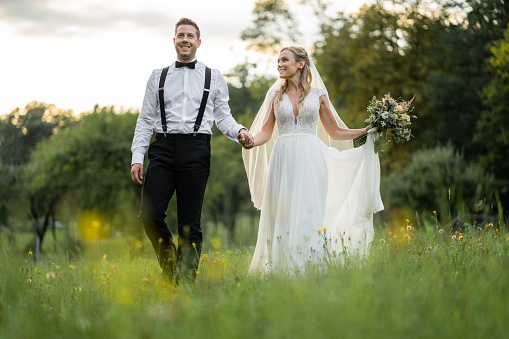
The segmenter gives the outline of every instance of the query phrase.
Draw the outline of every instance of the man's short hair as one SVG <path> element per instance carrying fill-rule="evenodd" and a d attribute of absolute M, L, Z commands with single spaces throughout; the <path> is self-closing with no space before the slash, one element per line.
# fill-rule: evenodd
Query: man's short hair
<path fill-rule="evenodd" d="M 190 25 L 196 28 L 197 41 L 198 40 L 200 39 L 200 30 L 197 24 L 192 20 L 188 18 L 182 18 L 176 23 L 175 28 L 175 35 L 176 37 L 178 27 L 182 25 Z"/>

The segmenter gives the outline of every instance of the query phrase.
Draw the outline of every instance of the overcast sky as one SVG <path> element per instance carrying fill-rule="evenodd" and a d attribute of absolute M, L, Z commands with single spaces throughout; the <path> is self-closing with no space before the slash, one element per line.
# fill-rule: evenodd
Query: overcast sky
<path fill-rule="evenodd" d="M 0 0 L 0 113 L 8 113 L 17 107 L 23 107 L 32 100 L 43 101 L 64 109 L 72 109 L 78 114 L 92 109 L 95 104 L 102 106 L 115 105 L 126 109 L 140 107 L 147 79 L 154 68 L 161 68 L 175 60 L 176 56 L 172 43 L 174 24 L 180 17 L 189 17 L 199 24 L 202 35 L 202 44 L 197 53 L 198 59 L 225 73 L 247 58 L 254 63 L 260 57 L 245 50 L 246 44 L 240 40 L 240 32 L 250 26 L 253 20 L 252 11 L 256 0 L 197 0 L 193 1 L 151 0 Z M 289 0 L 290 9 L 294 11 L 300 23 L 300 29 L 311 32 L 304 36 L 300 45 L 310 48 L 313 41 L 318 39 L 318 30 L 311 8 L 298 5 L 298 0 Z M 340 10 L 355 11 L 368 0 L 331 0 L 331 14 Z"/>

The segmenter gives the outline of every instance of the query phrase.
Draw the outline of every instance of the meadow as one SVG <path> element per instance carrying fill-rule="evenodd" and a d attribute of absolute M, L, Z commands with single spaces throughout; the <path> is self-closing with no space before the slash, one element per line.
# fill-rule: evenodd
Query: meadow
<path fill-rule="evenodd" d="M 326 271 L 310 270 L 304 276 L 293 277 L 277 274 L 262 277 L 250 276 L 247 272 L 253 248 L 215 248 L 209 245 L 204 249 L 196 283 L 175 287 L 162 276 L 148 243 L 128 237 L 112 238 L 88 244 L 79 255 L 54 251 L 35 262 L 31 251 L 22 254 L 7 250 L 5 239 L 0 239 L 0 338 L 150 338 L 157 337 L 186 338 L 506 338 L 509 332 L 509 235 L 503 226 L 488 224 L 481 228 L 474 225 L 461 229 L 442 229 L 440 225 L 418 229 L 404 221 L 398 226 L 378 229 L 368 257 L 363 261 L 348 257 L 343 264 L 333 264 Z"/>

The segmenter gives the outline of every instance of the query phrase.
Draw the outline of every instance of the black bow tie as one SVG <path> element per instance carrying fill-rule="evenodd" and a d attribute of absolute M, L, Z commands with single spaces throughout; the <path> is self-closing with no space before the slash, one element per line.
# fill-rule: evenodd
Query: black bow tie
<path fill-rule="evenodd" d="M 195 60 L 191 62 L 187 63 L 183 63 L 177 60 L 175 63 L 175 66 L 176 68 L 187 67 L 190 69 L 195 69 L 195 67 L 197 60 Z"/>

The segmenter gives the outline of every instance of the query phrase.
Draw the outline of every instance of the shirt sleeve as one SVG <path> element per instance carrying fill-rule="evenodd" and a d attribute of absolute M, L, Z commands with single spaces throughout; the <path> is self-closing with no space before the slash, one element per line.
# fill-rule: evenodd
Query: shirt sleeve
<path fill-rule="evenodd" d="M 242 125 L 238 124 L 231 114 L 230 108 L 228 104 L 229 98 L 227 83 L 219 72 L 219 71 L 214 70 L 216 74 L 216 79 L 214 89 L 216 91 L 216 95 L 214 97 L 214 119 L 217 126 L 220 131 L 226 136 L 233 141 L 238 142 L 237 136 L 240 130 L 246 128 Z"/>
<path fill-rule="evenodd" d="M 155 126 L 159 118 L 159 114 L 157 108 L 157 95 L 156 91 L 161 70 L 154 70 L 151 75 L 147 83 L 145 94 L 140 114 L 138 117 L 136 126 L 131 150 L 132 152 L 132 160 L 131 165 L 136 163 L 143 164 L 145 152 L 149 146 L 151 137 L 155 128 Z"/>

